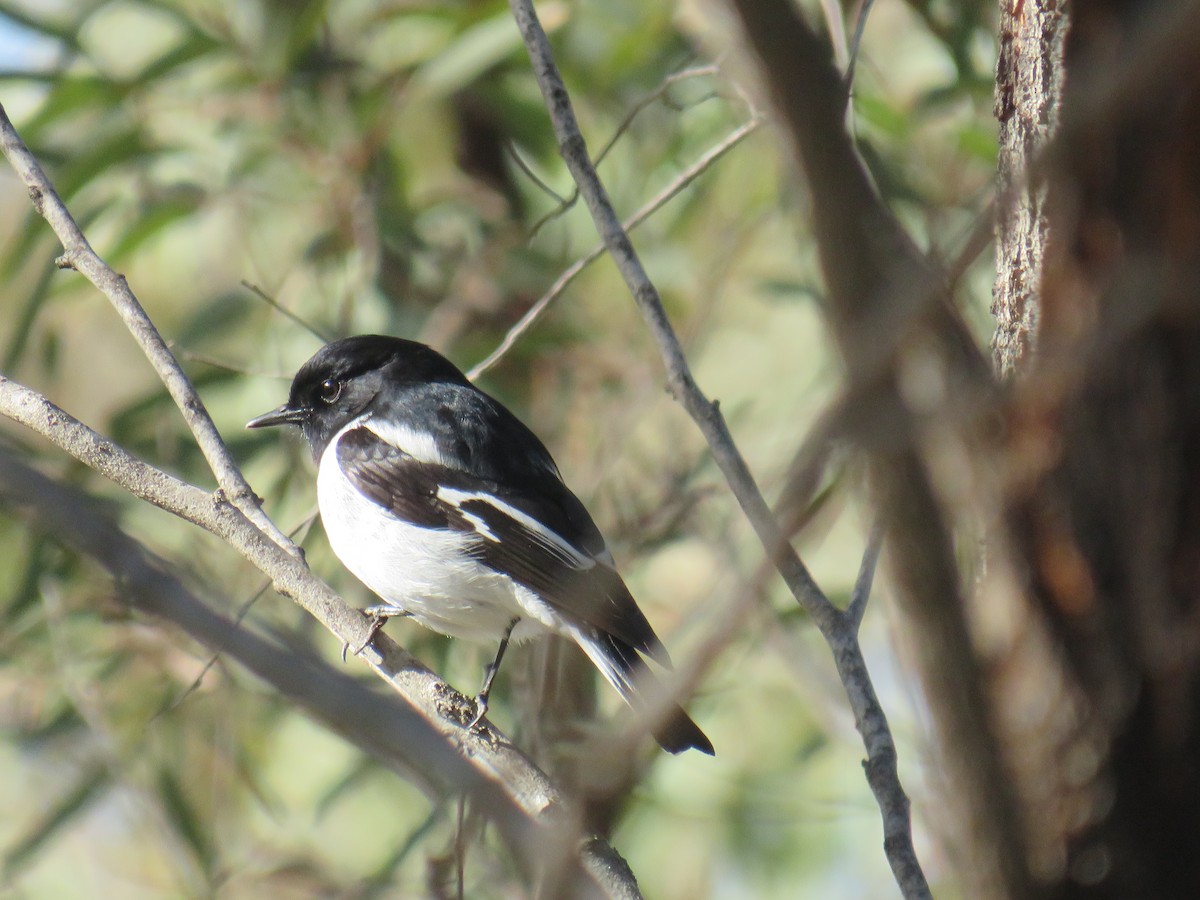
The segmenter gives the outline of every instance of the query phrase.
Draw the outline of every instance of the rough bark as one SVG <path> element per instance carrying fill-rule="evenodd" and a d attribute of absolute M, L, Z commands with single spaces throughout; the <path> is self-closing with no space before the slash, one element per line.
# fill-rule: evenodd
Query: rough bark
<path fill-rule="evenodd" d="M 996 95 L 996 114 L 999 124 L 998 185 L 1003 202 L 999 205 L 996 232 L 997 275 L 994 287 L 992 311 L 997 323 L 992 345 L 995 367 L 1002 376 L 1013 373 L 1029 355 L 1036 337 L 1038 308 L 1037 294 L 1047 236 L 1043 207 L 1045 187 L 1031 176 L 1038 154 L 1043 151 L 1055 126 L 1061 94 L 1062 50 L 1067 21 L 1064 0 L 1029 0 L 1013 3 L 1002 0 Z"/>
<path fill-rule="evenodd" d="M 1037 313 L 1016 293 L 997 307 L 1010 317 L 996 346 L 1000 364 L 1016 365 L 1029 341 L 1025 323 L 1038 320 L 1037 352 L 1014 395 L 1009 442 L 1008 530 L 1017 588 L 1057 669 L 1040 670 L 1046 734 L 1025 770 L 1042 774 L 1039 814 L 1053 809 L 1060 855 L 1044 854 L 1037 872 L 1050 895 L 1068 897 L 1200 897 L 1200 279 L 1200 13 L 1196 3 L 1075 0 L 1065 42 L 1060 131 L 1046 165 L 1044 252 Z M 1028 271 L 1008 281 L 1027 291 Z M 1019 252 L 1005 264 L 1020 265 Z"/>

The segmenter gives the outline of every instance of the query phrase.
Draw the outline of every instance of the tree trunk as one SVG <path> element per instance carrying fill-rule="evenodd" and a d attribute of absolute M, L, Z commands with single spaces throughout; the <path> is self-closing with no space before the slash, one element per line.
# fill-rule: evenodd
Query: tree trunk
<path fill-rule="evenodd" d="M 1035 871 L 1054 897 L 1200 897 L 1200 278 L 1200 32 L 1195 4 L 1075 0 L 1064 48 L 1060 129 L 1045 167 L 1046 193 L 1028 192 L 1021 209 L 999 225 L 996 360 L 1001 369 L 1025 368 L 1012 397 L 1007 462 L 1008 575 L 1013 575 L 1013 609 L 1027 614 L 1010 659 L 1038 659 L 1023 675 L 1033 689 L 1011 697 L 1004 722 L 1025 721 L 1025 733 L 1008 731 L 1026 808 Z M 1028 162 L 1053 115 L 1055 37 L 1042 32 L 1024 42 L 1020 28 L 1062 23 L 1058 9 L 1032 7 L 1018 1 L 1001 57 L 998 107 L 1002 117 L 1002 178 Z M 1025 85 L 1044 85 L 1044 103 L 1024 109 Z M 1037 327 L 1037 355 L 1027 359 Z"/>
<path fill-rule="evenodd" d="M 1001 5 L 1000 50 L 997 68 L 996 115 L 999 122 L 998 186 L 1001 199 L 996 234 L 997 273 L 992 311 L 997 323 L 993 341 L 993 357 L 998 372 L 1005 376 L 1016 370 L 1031 351 L 1036 335 L 1038 306 L 1036 300 L 1047 236 L 1043 207 L 1045 188 L 1028 177 L 1056 124 L 1062 86 L 1062 52 L 1067 20 L 1060 0 L 1029 0 L 1012 3 L 1004 0 Z"/>

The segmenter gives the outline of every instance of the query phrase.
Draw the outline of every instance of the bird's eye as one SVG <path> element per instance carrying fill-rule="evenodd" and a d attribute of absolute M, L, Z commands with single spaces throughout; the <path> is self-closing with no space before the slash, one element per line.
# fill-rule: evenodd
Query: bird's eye
<path fill-rule="evenodd" d="M 337 400 L 341 393 L 343 388 L 343 382 L 331 379 L 323 382 L 320 387 L 320 398 L 327 403 L 332 403 Z"/>

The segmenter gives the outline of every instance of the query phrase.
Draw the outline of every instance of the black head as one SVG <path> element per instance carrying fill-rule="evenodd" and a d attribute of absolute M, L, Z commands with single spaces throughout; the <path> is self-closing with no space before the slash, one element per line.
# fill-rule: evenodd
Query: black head
<path fill-rule="evenodd" d="M 468 383 L 462 372 L 437 352 L 422 343 L 387 336 L 363 335 L 334 341 L 324 346 L 301 367 L 293 380 L 287 404 L 247 422 L 247 429 L 292 424 L 300 427 L 314 455 L 318 459 L 331 438 L 345 425 L 366 410 L 383 388 L 435 382 Z"/>

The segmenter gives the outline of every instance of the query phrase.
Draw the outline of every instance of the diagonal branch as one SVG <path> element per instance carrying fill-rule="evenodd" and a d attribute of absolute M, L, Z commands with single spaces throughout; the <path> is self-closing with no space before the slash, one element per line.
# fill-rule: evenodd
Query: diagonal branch
<path fill-rule="evenodd" d="M 437 798 L 463 791 L 489 816 L 521 859 L 529 863 L 557 862 L 564 834 L 554 820 L 564 816 L 564 810 L 552 811 L 545 820 L 518 804 L 504 784 L 498 782 L 458 753 L 453 742 L 424 716 L 394 695 L 380 694 L 318 660 L 296 654 L 216 613 L 169 570 L 169 566 L 124 532 L 85 495 L 73 488 L 55 483 L 8 453 L 0 450 L 0 495 L 36 528 L 99 562 L 113 576 L 125 601 L 142 612 L 173 623 L 204 646 L 234 660 L 273 687 L 283 697 Z M 597 884 L 577 868 L 571 887 L 582 895 L 599 895 Z"/>
<path fill-rule="evenodd" d="M 126 282 L 94 252 L 36 159 L 21 140 L 0 105 L 0 147 L 26 185 L 37 211 L 47 220 L 67 251 L 60 263 L 76 268 L 107 296 L 138 341 L 183 414 L 221 487 L 212 494 L 148 465 L 79 422 L 40 395 L 0 375 L 0 412 L 37 432 L 134 495 L 198 525 L 223 539 L 271 579 L 275 590 L 297 602 L 343 642 L 361 646 L 369 632 L 371 622 L 311 573 L 294 543 L 265 515 L 221 438 L 198 395 Z M 539 837 L 548 848 L 523 857 L 532 872 L 543 866 L 542 877 L 565 878 L 583 894 L 594 893 L 597 883 L 608 896 L 632 899 L 640 896 L 635 878 L 625 863 L 604 841 L 581 834 L 577 813 L 550 780 L 504 736 L 489 726 L 465 729 L 473 714 L 472 704 L 385 635 L 378 635 L 359 656 L 446 745 L 459 751 L 479 777 L 499 785 L 508 802 L 533 819 L 558 821 L 557 838 Z M 592 878 L 592 887 L 580 886 L 580 863 Z M 531 853 L 533 845 L 522 841 L 517 851 Z"/>
<path fill-rule="evenodd" d="M 781 532 L 716 403 L 709 401 L 696 385 L 680 343 L 666 315 L 664 307 L 610 201 L 590 159 L 566 89 L 556 67 L 548 40 L 530 0 L 509 0 L 551 118 L 560 151 L 579 188 L 604 243 L 625 280 L 661 352 L 670 389 L 698 425 L 727 481 L 771 560 L 802 607 L 810 614 L 830 647 L 868 755 L 866 766 L 868 781 L 880 807 L 884 824 L 885 848 L 898 882 L 908 897 L 928 897 L 929 890 L 912 845 L 908 800 L 899 782 L 894 741 L 873 688 L 852 620 L 829 601 Z"/>
<path fill-rule="evenodd" d="M 293 553 L 298 552 L 292 543 L 263 512 L 258 499 L 245 480 L 195 389 L 123 276 L 115 272 L 95 252 L 63 202 L 40 164 L 18 135 L 4 108 L 0 104 L 0 148 L 26 187 L 35 209 L 48 223 L 66 251 L 56 262 L 62 268 L 73 268 L 85 277 L 106 296 L 143 351 L 179 409 L 216 478 L 219 487 L 235 506 L 278 544 Z"/>
<path fill-rule="evenodd" d="M 358 644 L 365 641 L 371 622 L 312 574 L 304 562 L 269 539 L 224 497 L 206 492 L 140 460 L 86 426 L 37 393 L 0 375 L 0 413 L 31 429 L 129 492 L 222 538 L 271 579 L 275 590 L 293 599 L 343 642 Z M 574 814 L 555 785 L 503 735 L 491 728 L 465 729 L 473 714 L 472 704 L 385 635 L 379 634 L 359 656 L 398 694 L 406 709 L 440 737 L 443 752 L 452 747 L 481 778 L 500 785 L 510 802 L 530 817 L 572 818 Z M 582 852 L 582 861 L 610 896 L 638 897 L 635 879 L 609 846 L 598 840 L 590 840 Z M 558 864 L 563 859 L 578 859 L 570 847 L 558 848 L 534 860 Z M 383 756 L 384 761 L 397 768 L 405 759 Z M 335 730 L 350 734 L 354 723 L 346 723 Z"/>
<path fill-rule="evenodd" d="M 717 65 L 705 65 L 692 67 L 672 73 L 665 77 L 656 88 L 639 99 L 626 114 L 613 133 L 594 158 L 594 165 L 599 166 L 604 159 L 630 127 L 639 114 L 655 101 L 665 96 L 672 86 L 688 79 L 714 75 L 720 71 Z M 546 192 L 553 196 L 559 201 L 556 207 L 538 219 L 529 230 L 528 238 L 532 241 L 546 224 L 562 215 L 574 206 L 579 198 L 579 190 L 577 184 L 569 197 L 560 197 L 521 164 L 526 173 Z"/>
<path fill-rule="evenodd" d="M 960 414 L 952 423 L 964 441 L 977 442 L 970 430 L 991 407 L 989 367 L 950 303 L 943 275 L 920 251 L 877 193 L 844 125 L 848 88 L 832 62 L 829 48 L 789 0 L 730 0 L 760 65 L 793 159 L 803 173 L 812 199 L 812 223 L 828 293 L 827 309 L 853 388 L 875 384 L 885 418 L 860 436 L 870 454 L 873 485 L 887 533 L 897 596 L 917 638 L 917 665 L 936 717 L 948 780 L 975 845 L 988 848 L 987 858 L 972 859 L 972 874 L 979 889 L 1001 896 L 1029 896 L 1030 886 L 1015 799 L 991 731 L 989 707 L 964 615 L 964 593 L 947 512 L 943 509 L 920 445 L 922 403 L 938 416 L 950 402 Z M 933 371 L 945 403 L 906 400 L 900 389 L 900 373 L 906 363 Z"/>
<path fill-rule="evenodd" d="M 848 606 L 847 614 L 858 629 L 861 625 L 870 596 L 876 567 L 884 540 L 884 532 L 881 522 L 872 525 Z"/>
<path fill-rule="evenodd" d="M 706 152 L 624 222 L 623 227 L 627 232 L 635 229 L 697 179 L 722 157 L 748 137 L 763 123 L 759 115 L 754 115 Z M 549 306 L 574 280 L 585 268 L 604 254 L 606 247 L 601 242 L 569 266 L 544 293 L 508 331 L 496 349 L 467 373 L 471 380 L 476 380 L 501 360 L 527 331 L 539 320 Z"/>
<path fill-rule="evenodd" d="M 765 545 L 775 549 L 786 578 L 815 620 L 831 622 L 838 612 L 823 594 L 797 556 L 785 549 L 767 504 L 731 436 L 718 405 L 707 399 L 695 383 L 684 353 L 657 292 L 618 217 L 590 159 L 567 92 L 556 67 L 548 41 L 529 0 L 509 0 L 520 29 L 553 124 L 560 151 L 583 196 L 604 243 L 630 289 L 661 351 L 671 392 L 698 423 L 736 495 Z"/>

